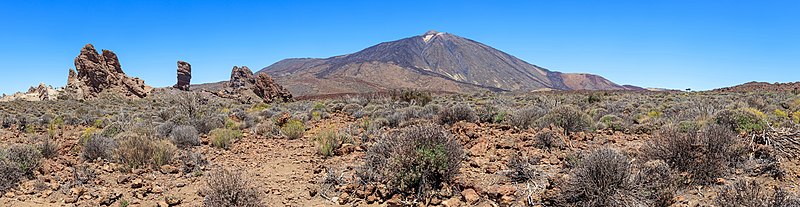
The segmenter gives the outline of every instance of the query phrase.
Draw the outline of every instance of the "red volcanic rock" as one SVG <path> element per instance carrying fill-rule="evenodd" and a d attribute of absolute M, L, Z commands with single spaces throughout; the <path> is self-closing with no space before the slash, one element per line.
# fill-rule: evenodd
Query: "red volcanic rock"
<path fill-rule="evenodd" d="M 122 69 L 116 54 L 109 50 L 103 50 L 102 55 L 97 53 L 93 45 L 87 44 L 81 51 L 78 57 L 76 57 L 74 62 L 77 73 L 71 70 L 68 78 L 67 89 L 67 93 L 72 93 L 74 98 L 83 99 L 89 99 L 96 98 L 99 93 L 106 91 L 122 94 L 127 97 L 132 97 L 141 98 L 146 97 L 152 88 L 144 84 L 143 80 L 136 78 L 131 78 L 126 76 Z"/>
<path fill-rule="evenodd" d="M 273 102 L 279 100 L 286 102 L 291 101 L 293 98 L 291 93 L 283 87 L 275 83 L 271 77 L 265 73 L 259 73 L 255 80 L 255 84 L 254 91 L 256 95 L 262 98 L 266 102 Z"/>
<path fill-rule="evenodd" d="M 232 70 L 230 80 L 225 84 L 225 88 L 215 94 L 224 98 L 238 99 L 242 102 L 249 103 L 259 100 L 269 103 L 280 100 L 283 101 L 292 101 L 293 97 L 291 93 L 283 87 L 275 83 L 273 79 L 266 74 L 261 73 L 256 76 L 253 73 L 248 67 L 245 66 L 241 67 L 235 66 Z"/>
<path fill-rule="evenodd" d="M 236 89 L 253 86 L 251 85 L 255 83 L 254 75 L 252 71 L 246 66 L 244 66 L 240 68 L 238 66 L 234 66 L 232 70 L 231 77 L 228 86 L 235 89 Z"/>
<path fill-rule="evenodd" d="M 177 72 L 177 84 L 172 87 L 182 90 L 187 91 L 188 91 L 190 87 L 191 73 L 191 65 L 187 62 L 182 61 L 178 61 L 177 64 L 178 65 Z"/>

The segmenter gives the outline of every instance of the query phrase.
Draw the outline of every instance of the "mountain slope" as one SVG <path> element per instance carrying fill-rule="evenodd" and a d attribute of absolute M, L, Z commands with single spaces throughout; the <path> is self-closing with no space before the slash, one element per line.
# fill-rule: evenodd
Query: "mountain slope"
<path fill-rule="evenodd" d="M 261 70 L 274 77 L 277 82 L 287 87 L 293 94 L 308 95 L 369 92 L 401 88 L 414 88 L 424 90 L 456 92 L 469 92 L 479 90 L 510 91 L 531 91 L 544 89 L 565 90 L 625 90 L 626 88 L 597 75 L 553 72 L 526 62 L 508 54 L 473 40 L 441 32 L 430 31 L 422 35 L 406 38 L 395 41 L 381 43 L 352 54 L 320 59 L 315 58 L 287 59 L 280 61 Z"/>

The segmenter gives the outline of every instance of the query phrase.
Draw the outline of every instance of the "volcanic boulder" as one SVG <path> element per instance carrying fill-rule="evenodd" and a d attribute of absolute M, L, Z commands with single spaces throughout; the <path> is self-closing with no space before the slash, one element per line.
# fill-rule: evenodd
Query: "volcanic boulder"
<path fill-rule="evenodd" d="M 143 98 L 147 96 L 150 91 L 152 91 L 152 87 L 145 85 L 144 81 L 138 78 L 131 78 L 125 75 L 122 69 L 116 54 L 109 50 L 103 50 L 100 55 L 91 44 L 87 44 L 81 51 L 78 57 L 76 57 L 74 62 L 77 73 L 71 70 L 68 78 L 67 89 L 68 92 L 74 94 L 73 98 L 84 99 L 92 99 L 97 97 L 99 93 L 106 91 L 123 95 L 127 97 Z"/>
<path fill-rule="evenodd" d="M 191 73 L 191 65 L 187 62 L 182 61 L 178 61 L 177 64 L 178 65 L 177 72 L 177 83 L 173 87 L 181 90 L 188 91 L 190 87 Z"/>
<path fill-rule="evenodd" d="M 233 67 L 231 75 L 230 80 L 228 84 L 229 87 L 236 89 L 244 88 L 252 86 L 255 82 L 255 80 L 253 72 L 246 66 L 241 67 L 235 66 Z"/>
<path fill-rule="evenodd" d="M 271 102 L 275 101 L 279 99 L 285 102 L 291 101 L 293 99 L 291 93 L 283 87 L 274 82 L 274 81 L 270 76 L 265 73 L 259 73 L 255 81 L 255 88 L 253 89 L 257 96 L 261 97 L 266 102 Z"/>
<path fill-rule="evenodd" d="M 225 88 L 215 94 L 224 98 L 238 99 L 242 102 L 249 103 L 259 99 L 264 102 L 270 103 L 278 100 L 285 101 L 293 101 L 292 94 L 287 90 L 281 86 L 275 83 L 273 79 L 266 74 L 262 73 L 256 77 L 248 67 L 245 66 L 241 67 L 235 66 L 232 70 L 230 80 L 225 84 Z"/>

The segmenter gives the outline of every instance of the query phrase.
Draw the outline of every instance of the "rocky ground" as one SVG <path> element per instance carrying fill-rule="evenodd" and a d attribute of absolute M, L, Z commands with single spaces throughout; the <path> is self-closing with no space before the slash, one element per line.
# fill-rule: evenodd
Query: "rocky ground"
<path fill-rule="evenodd" d="M 587 152 L 601 148 L 616 149 L 631 158 L 630 163 L 638 163 L 647 141 L 653 139 L 653 133 L 637 133 L 632 130 L 615 130 L 599 127 L 564 135 L 564 130 L 557 127 L 518 128 L 509 120 L 493 123 L 478 121 L 459 121 L 441 126 L 462 146 L 465 153 L 456 177 L 424 196 L 393 191 L 383 183 L 366 182 L 357 175 L 370 148 L 387 133 L 418 122 L 432 122 L 438 118 L 409 120 L 396 126 L 379 128 L 376 133 L 357 126 L 365 122 L 367 117 L 335 105 L 341 101 L 328 99 L 276 105 L 309 116 L 305 122 L 306 129 L 301 138 L 291 139 L 281 133 L 271 136 L 252 130 L 258 127 L 241 127 L 242 138 L 234 140 L 228 149 L 215 147 L 211 135 L 201 133 L 199 146 L 177 150 L 174 157 L 166 165 L 129 169 L 120 161 L 103 159 L 83 160 L 81 139 L 91 126 L 82 124 L 74 125 L 65 124 L 54 128 L 40 127 L 32 129 L 10 126 L 0 129 L 3 149 L 18 144 L 39 146 L 43 136 L 52 136 L 58 150 L 54 156 L 42 159 L 41 164 L 34 172 L 5 192 L 0 199 L 0 206 L 201 206 L 206 195 L 208 174 L 216 169 L 227 169 L 242 173 L 242 178 L 259 196 L 265 206 L 570 206 L 560 201 L 566 184 L 570 181 L 577 162 Z M 766 189 L 779 187 L 793 193 L 797 192 L 800 173 L 793 146 L 799 136 L 796 129 L 782 128 L 781 132 L 770 130 L 773 145 L 774 155 L 779 158 L 780 179 L 763 172 L 761 165 L 742 164 L 710 184 L 692 183 L 689 178 L 676 187 L 669 198 L 671 206 L 714 206 L 720 190 L 741 180 L 756 180 Z M 340 143 L 329 158 L 321 154 L 317 136 L 331 129 L 352 136 L 353 140 Z M 155 103 L 149 108 L 157 108 L 161 105 L 147 99 L 117 106 L 131 109 L 144 103 Z M 280 113 L 269 119 L 256 119 L 254 126 L 269 122 L 280 123 Z M 456 96 L 434 97 L 436 104 L 446 104 Z M 13 104 L 1 106 L 5 112 L 18 111 Z M 515 168 L 520 159 L 525 163 L 523 172 Z M 549 134 L 553 138 L 543 143 L 541 134 Z M 739 138 L 746 140 L 756 136 L 742 133 Z M 252 105 L 231 105 L 229 107 L 256 108 Z M 748 147 L 754 150 L 761 144 L 750 142 Z M 247 121 L 231 118 L 234 122 L 243 124 Z M 525 172 L 526 180 L 515 179 Z M 91 101 L 88 106 L 104 106 Z M 227 112 L 229 117 L 236 117 L 235 112 Z M 473 98 L 465 98 L 475 103 L 481 102 Z M 401 112 L 407 108 L 391 109 Z M 689 175 L 676 173 L 678 177 Z M 750 151 L 751 161 L 755 155 Z"/>

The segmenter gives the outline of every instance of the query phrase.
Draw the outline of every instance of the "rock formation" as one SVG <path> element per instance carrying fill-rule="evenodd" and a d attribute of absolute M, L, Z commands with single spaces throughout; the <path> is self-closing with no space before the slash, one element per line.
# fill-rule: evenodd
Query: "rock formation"
<path fill-rule="evenodd" d="M 182 61 L 178 61 L 177 64 L 178 65 L 177 72 L 177 83 L 173 87 L 181 90 L 188 91 L 190 87 L 191 75 L 191 65 L 187 62 Z"/>
<path fill-rule="evenodd" d="M 216 93 L 219 97 L 237 99 L 243 102 L 252 102 L 259 99 L 263 102 L 269 103 L 280 100 L 281 101 L 292 101 L 293 99 L 292 94 L 287 90 L 281 86 L 275 83 L 273 79 L 266 74 L 261 73 L 256 77 L 248 67 L 245 66 L 241 67 L 235 66 L 232 70 L 230 80 L 225 85 L 224 89 Z"/>
<path fill-rule="evenodd" d="M 291 93 L 283 87 L 274 82 L 274 81 L 270 76 L 265 73 L 259 73 L 255 80 L 255 88 L 253 89 L 257 96 L 261 97 L 266 102 L 273 102 L 279 100 L 286 102 L 291 101 L 293 98 Z"/>
<path fill-rule="evenodd" d="M 24 93 L 18 92 L 14 94 L 6 96 L 0 97 L 0 102 L 15 101 L 15 100 L 30 101 L 56 100 L 60 92 L 52 87 L 44 84 L 45 83 L 41 83 L 36 87 L 30 87 L 28 91 Z"/>
<path fill-rule="evenodd" d="M 106 91 L 121 94 L 126 97 L 132 97 L 141 98 L 146 97 L 153 88 L 145 85 L 144 81 L 138 78 L 131 78 L 126 76 L 122 69 L 118 59 L 115 53 L 109 50 L 103 50 L 102 54 L 98 54 L 93 45 L 87 44 L 81 51 L 78 57 L 76 57 L 74 62 L 77 73 L 71 69 L 66 88 L 68 93 L 72 93 L 74 98 L 83 99 L 92 99 L 97 97 L 99 93 Z"/>

